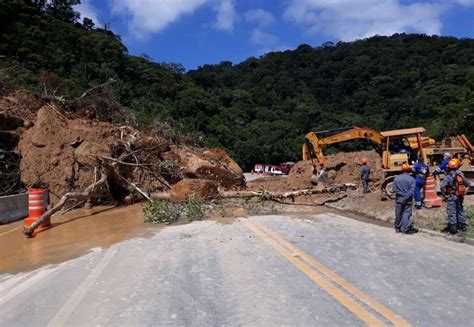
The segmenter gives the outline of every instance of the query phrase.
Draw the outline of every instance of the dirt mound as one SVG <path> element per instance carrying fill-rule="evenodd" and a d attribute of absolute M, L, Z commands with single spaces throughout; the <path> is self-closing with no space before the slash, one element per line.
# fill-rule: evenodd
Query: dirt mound
<path fill-rule="evenodd" d="M 20 154 L 22 158 L 20 163 L 21 179 L 27 185 L 42 185 L 49 189 L 53 203 L 66 192 L 86 188 L 94 179 L 93 163 L 88 156 L 95 155 L 111 155 L 111 145 L 120 138 L 120 130 L 115 126 L 104 123 L 92 122 L 80 120 L 69 120 L 51 106 L 44 106 L 39 110 L 34 126 L 22 133 L 18 148 Z"/>
<path fill-rule="evenodd" d="M 312 187 L 311 179 L 313 174 L 313 167 L 310 159 L 305 161 L 300 161 L 296 163 L 290 171 L 287 179 L 287 183 L 290 187 L 295 188 L 299 188 L 304 189 Z"/>
<path fill-rule="evenodd" d="M 107 183 L 115 201 L 124 202 L 130 201 L 130 193 L 134 191 L 133 184 L 146 193 L 169 190 L 170 186 L 185 178 L 214 180 L 216 185 L 225 188 L 237 188 L 244 185 L 243 171 L 224 151 L 217 149 L 190 148 L 183 146 L 172 146 L 169 140 L 157 135 L 139 131 L 129 126 L 123 126 L 79 117 L 65 111 L 58 106 L 47 104 L 28 94 L 20 93 L 16 95 L 0 98 L 0 114 L 2 130 L 8 137 L 8 141 L 3 148 L 19 155 L 18 174 L 26 187 L 39 186 L 48 188 L 52 205 L 56 203 L 61 196 L 68 192 L 82 190 L 93 182 L 98 161 L 106 161 L 113 168 Z M 19 185 L 14 188 L 19 191 Z"/>
<path fill-rule="evenodd" d="M 362 151 L 358 152 L 344 152 L 332 155 L 326 157 L 326 171 L 329 177 L 336 183 L 356 183 L 360 181 L 361 159 L 366 158 L 371 169 L 370 180 L 374 181 L 382 179 L 384 174 L 383 175 L 382 163 L 380 155 L 374 151 Z"/>
<path fill-rule="evenodd" d="M 366 158 L 371 169 L 370 180 L 375 181 L 383 178 L 383 170 L 381 166 L 381 157 L 374 151 L 362 151 L 358 152 L 344 152 L 333 155 L 326 156 L 326 165 L 325 172 L 331 182 L 338 183 L 356 183 L 360 181 L 361 158 Z M 297 162 L 288 175 L 288 185 L 294 187 L 309 188 L 311 185 L 311 178 L 313 170 L 311 161 L 301 161 Z"/>
<path fill-rule="evenodd" d="M 216 196 L 218 193 L 218 189 L 217 182 L 211 180 L 201 179 L 184 179 L 179 182 L 173 186 L 170 192 L 171 200 L 174 202 L 181 202 L 187 200 L 188 198 L 205 199 Z"/>
<path fill-rule="evenodd" d="M 325 173 L 327 177 L 326 182 L 315 185 L 311 182 L 313 174 L 313 167 L 310 160 L 297 162 L 289 173 L 288 177 L 264 177 L 247 183 L 248 190 L 258 191 L 263 188 L 273 192 L 303 189 L 323 188 L 329 184 L 336 184 L 351 183 L 358 184 L 360 181 L 360 171 L 361 167 L 360 162 L 362 158 L 367 158 L 371 169 L 370 179 L 372 182 L 382 179 L 384 174 L 381 165 L 381 157 L 374 151 L 363 151 L 359 152 L 343 153 L 326 156 L 326 166 Z"/>

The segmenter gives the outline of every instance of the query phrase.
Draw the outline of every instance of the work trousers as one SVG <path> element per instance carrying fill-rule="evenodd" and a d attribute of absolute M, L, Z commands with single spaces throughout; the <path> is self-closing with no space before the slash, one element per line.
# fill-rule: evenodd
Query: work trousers
<path fill-rule="evenodd" d="M 403 232 L 405 232 L 409 230 L 411 215 L 412 217 L 413 204 L 411 200 L 403 204 L 401 199 L 397 199 L 396 201 L 395 212 L 395 229 L 397 229 Z"/>
<path fill-rule="evenodd" d="M 368 183 L 368 179 L 362 179 L 363 191 L 364 193 L 368 193 L 369 191 Z"/>
<path fill-rule="evenodd" d="M 465 224 L 466 220 L 465 221 L 465 217 L 463 205 L 464 197 L 460 197 L 453 195 L 449 195 L 447 201 L 447 212 L 449 223 L 450 224 L 454 225 L 455 224 Z"/>
<path fill-rule="evenodd" d="M 415 204 L 418 208 L 419 207 L 422 205 L 423 194 L 423 190 L 425 185 L 425 181 L 417 181 L 415 185 L 414 198 L 415 196 Z"/>

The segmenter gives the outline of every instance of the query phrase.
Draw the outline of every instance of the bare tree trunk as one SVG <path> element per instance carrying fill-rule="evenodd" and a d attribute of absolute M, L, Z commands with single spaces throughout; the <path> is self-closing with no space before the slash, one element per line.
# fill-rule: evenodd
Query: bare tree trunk
<path fill-rule="evenodd" d="M 346 190 L 356 186 L 353 184 L 343 184 L 335 186 L 319 189 L 307 189 L 294 191 L 282 192 L 270 192 L 265 190 L 260 192 L 250 191 L 225 191 L 218 194 L 223 198 L 234 198 L 257 197 L 262 197 L 269 200 L 273 199 L 292 198 L 299 196 L 306 195 L 320 194 L 329 193 L 334 193 Z"/>
<path fill-rule="evenodd" d="M 110 79 L 110 80 L 102 84 L 97 85 L 85 91 L 79 98 L 83 98 L 92 92 L 97 89 L 116 82 L 116 80 L 112 79 Z"/>
<path fill-rule="evenodd" d="M 355 188 L 355 184 L 342 184 L 339 185 L 322 189 L 309 189 L 293 191 L 283 192 L 271 192 L 264 190 L 259 192 L 253 191 L 222 191 L 219 193 L 219 197 L 224 198 L 238 198 L 257 197 L 261 197 L 267 200 L 272 200 L 289 198 L 293 198 L 304 195 L 320 194 L 331 193 L 335 193 L 349 189 Z M 155 200 L 170 200 L 170 194 L 166 192 L 155 192 L 150 195 L 151 198 Z M 326 202 L 331 200 L 330 198 Z"/>

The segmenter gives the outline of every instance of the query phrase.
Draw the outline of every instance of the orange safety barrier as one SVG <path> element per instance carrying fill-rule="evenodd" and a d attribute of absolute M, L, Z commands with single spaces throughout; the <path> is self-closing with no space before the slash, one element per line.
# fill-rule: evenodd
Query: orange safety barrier
<path fill-rule="evenodd" d="M 434 176 L 430 174 L 426 179 L 426 183 L 424 189 L 424 202 L 425 206 L 429 208 L 434 207 L 440 207 L 442 203 L 442 199 L 441 198 L 437 196 L 436 189 L 436 182 Z"/>
<path fill-rule="evenodd" d="M 44 194 L 45 193 L 43 189 L 30 189 L 27 191 L 28 195 L 28 199 L 29 213 L 28 217 L 24 220 L 23 225 L 26 228 L 32 225 L 45 211 L 46 204 Z M 52 226 L 49 217 L 38 227 L 41 228 L 46 228 Z"/>

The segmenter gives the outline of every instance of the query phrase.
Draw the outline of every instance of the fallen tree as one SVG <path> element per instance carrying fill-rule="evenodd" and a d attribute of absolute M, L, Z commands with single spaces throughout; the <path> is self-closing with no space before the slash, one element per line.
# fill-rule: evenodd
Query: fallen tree
<path fill-rule="evenodd" d="M 272 200 L 277 202 L 284 203 L 276 200 L 287 199 L 293 199 L 299 196 L 307 196 L 316 194 L 320 194 L 335 193 L 355 188 L 355 184 L 347 183 L 321 189 L 307 189 L 294 191 L 278 192 L 270 192 L 264 188 L 260 191 L 223 191 L 219 192 L 218 197 L 223 199 L 240 198 L 246 198 L 257 197 L 261 198 L 265 200 Z M 170 193 L 164 192 L 155 192 L 150 195 L 151 199 L 158 200 L 170 200 L 171 198 Z M 331 199 L 326 200 L 331 202 Z"/>

